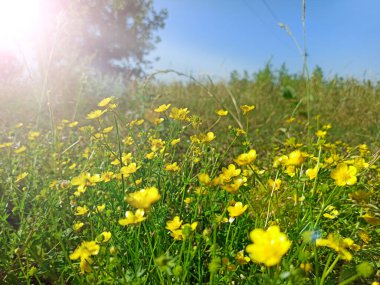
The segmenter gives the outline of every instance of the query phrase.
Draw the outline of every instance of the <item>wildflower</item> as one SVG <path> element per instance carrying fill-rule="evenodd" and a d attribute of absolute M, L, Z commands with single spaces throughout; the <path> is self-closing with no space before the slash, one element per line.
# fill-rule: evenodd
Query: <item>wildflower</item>
<path fill-rule="evenodd" d="M 361 216 L 366 222 L 370 224 L 375 226 L 379 226 L 380 224 L 380 218 L 377 217 L 372 214 L 368 213 L 364 214 L 366 215 Z"/>
<path fill-rule="evenodd" d="M 272 180 L 274 179 L 269 179 L 268 181 L 268 185 L 272 191 L 276 191 L 280 189 L 282 181 L 280 180 L 282 179 L 278 179 Z"/>
<path fill-rule="evenodd" d="M 148 187 L 150 188 L 143 189 L 139 191 L 129 194 L 127 198 L 127 202 L 134 207 L 137 208 L 147 209 L 148 208 L 154 203 L 158 201 L 161 197 L 156 187 Z"/>
<path fill-rule="evenodd" d="M 129 126 L 132 127 L 136 125 L 139 126 L 143 124 L 144 123 L 144 119 L 139 119 L 141 120 L 135 119 L 137 120 L 131 120 L 133 121 L 129 122 Z"/>
<path fill-rule="evenodd" d="M 29 173 L 28 172 L 24 172 L 20 174 L 16 177 L 16 182 L 15 180 L 16 183 L 20 181 L 29 175 Z"/>
<path fill-rule="evenodd" d="M 333 206 L 331 205 L 326 208 L 326 212 L 322 215 L 326 218 L 330 219 L 334 219 L 339 215 L 339 211 Z"/>
<path fill-rule="evenodd" d="M 73 253 L 69 256 L 71 260 L 75 260 L 80 258 L 80 263 L 81 273 L 83 274 L 86 272 L 91 272 L 91 268 L 90 265 L 92 264 L 92 260 L 90 256 L 98 254 L 100 247 L 95 241 L 83 241 L 80 246 L 77 247 Z"/>
<path fill-rule="evenodd" d="M 243 265 L 248 263 L 251 259 L 247 256 L 244 255 L 244 250 L 242 250 L 236 253 L 238 254 L 235 255 L 235 259 L 239 265 Z"/>
<path fill-rule="evenodd" d="M 165 228 L 171 231 L 174 231 L 180 228 L 182 224 L 183 221 L 182 220 L 181 221 L 179 216 L 176 216 L 172 219 L 174 220 L 170 220 L 166 222 L 166 226 Z"/>
<path fill-rule="evenodd" d="M 113 130 L 113 126 L 108 127 L 104 128 L 102 132 L 105 133 L 103 134 L 109 133 Z"/>
<path fill-rule="evenodd" d="M 317 137 L 322 139 L 326 136 L 327 132 L 322 130 L 319 130 L 315 133 Z"/>
<path fill-rule="evenodd" d="M 211 180 L 208 174 L 204 173 L 200 173 L 199 175 L 198 173 L 198 179 L 201 184 L 209 185 L 211 182 Z"/>
<path fill-rule="evenodd" d="M 147 218 L 143 216 L 145 215 L 145 213 L 143 209 L 137 209 L 134 213 L 130 211 L 127 211 L 125 215 L 126 218 L 122 219 L 119 220 L 119 224 L 123 226 L 129 225 L 132 224 L 137 224 L 145 220 Z"/>
<path fill-rule="evenodd" d="M 124 177 L 125 178 L 129 177 L 131 173 L 132 174 L 134 173 L 141 167 L 137 167 L 136 163 L 130 163 L 129 165 L 125 166 L 120 169 L 120 175 L 121 173 Z"/>
<path fill-rule="evenodd" d="M 96 212 L 99 213 L 103 211 L 104 211 L 105 207 L 105 204 L 100 204 L 102 205 L 98 205 L 96 208 Z"/>
<path fill-rule="evenodd" d="M 239 107 L 241 108 L 240 109 L 243 111 L 244 115 L 245 115 L 249 112 L 255 109 L 255 105 L 243 105 Z"/>
<path fill-rule="evenodd" d="M 94 119 L 98 118 L 104 114 L 107 110 L 97 110 L 93 111 L 86 115 L 88 116 L 85 118 L 90 119 Z"/>
<path fill-rule="evenodd" d="M 80 123 L 78 121 L 74 121 L 72 122 L 68 125 L 70 128 L 72 128 L 78 125 Z"/>
<path fill-rule="evenodd" d="M 72 228 L 73 228 L 74 231 L 79 231 L 84 225 L 84 223 L 82 222 L 78 222 L 74 224 Z"/>
<path fill-rule="evenodd" d="M 132 153 L 122 153 L 122 164 L 125 165 L 132 160 L 133 156 L 132 158 Z M 113 165 L 120 165 L 120 160 L 117 158 L 110 163 Z"/>
<path fill-rule="evenodd" d="M 87 186 L 94 186 L 96 183 L 101 181 L 100 175 L 99 174 L 91 175 L 91 174 L 87 172 L 83 172 L 78 176 L 77 177 L 73 177 L 71 181 L 71 184 L 75 186 L 78 186 L 77 189 L 79 192 L 84 193 Z"/>
<path fill-rule="evenodd" d="M 222 188 L 223 189 L 232 194 L 233 194 L 238 191 L 239 188 L 246 182 L 246 178 L 244 176 L 243 178 L 239 177 L 239 178 L 233 180 L 233 183 L 221 186 Z"/>
<path fill-rule="evenodd" d="M 174 107 L 174 109 L 173 107 L 169 116 L 171 118 L 175 120 L 184 121 L 188 119 L 188 117 L 187 116 L 189 112 L 187 108 L 178 108 Z"/>
<path fill-rule="evenodd" d="M 86 215 L 87 214 L 89 210 L 88 210 L 87 206 L 81 207 L 83 206 L 78 206 L 76 209 L 75 215 L 78 216 L 82 215 Z"/>
<path fill-rule="evenodd" d="M 155 151 L 162 150 L 165 146 L 165 141 L 164 141 L 161 139 L 150 139 L 151 147 L 152 152 L 157 152 Z"/>
<path fill-rule="evenodd" d="M 255 161 L 257 156 L 256 151 L 257 150 L 251 149 L 248 153 L 244 153 L 239 155 L 235 160 L 236 163 L 241 166 L 250 164 Z"/>
<path fill-rule="evenodd" d="M 357 178 L 356 175 L 357 171 L 356 167 L 352 166 L 349 166 L 345 163 L 341 163 L 336 166 L 338 167 L 331 172 L 331 176 L 335 181 L 336 185 L 341 186 L 349 185 L 353 185 L 357 182 Z"/>
<path fill-rule="evenodd" d="M 17 155 L 18 154 L 25 152 L 27 148 L 24 146 L 22 146 L 18 148 L 14 151 Z"/>
<path fill-rule="evenodd" d="M 111 232 L 106 231 L 101 233 L 102 241 L 104 243 L 108 242 L 110 240 L 112 235 Z"/>
<path fill-rule="evenodd" d="M 105 98 L 98 103 L 98 106 L 101 107 L 105 107 L 112 101 L 114 97 L 109 97 Z"/>
<path fill-rule="evenodd" d="M 331 234 L 329 234 L 327 238 L 328 239 L 324 239 L 320 238 L 316 240 L 316 246 L 321 246 L 328 247 L 336 251 L 344 260 L 348 260 L 348 261 L 352 259 L 352 254 L 346 249 L 348 248 L 354 244 L 353 240 L 349 238 L 341 239 Z"/>
<path fill-rule="evenodd" d="M 234 164 L 230 164 L 228 167 L 228 168 L 223 167 L 222 170 L 222 174 L 221 174 L 223 181 L 227 182 L 231 181 L 232 178 L 237 176 L 241 173 L 241 169 L 237 169 L 235 165 Z"/>
<path fill-rule="evenodd" d="M 227 116 L 228 115 L 228 111 L 221 109 L 219 110 L 217 110 L 216 113 L 218 116 Z"/>
<path fill-rule="evenodd" d="M 163 104 L 164 105 L 160 105 L 158 108 L 154 109 L 154 112 L 160 113 L 164 112 L 170 108 L 171 104 Z"/>
<path fill-rule="evenodd" d="M 107 182 L 111 181 L 114 177 L 114 173 L 110 171 L 108 171 L 101 174 L 101 180 L 106 183 Z"/>
<path fill-rule="evenodd" d="M 175 172 L 179 170 L 180 170 L 180 168 L 177 164 L 177 162 L 175 162 L 171 164 L 166 164 L 164 169 L 167 171 L 170 171 Z"/>
<path fill-rule="evenodd" d="M 180 138 L 176 139 L 175 139 L 171 141 L 171 145 L 174 146 L 178 144 L 181 140 Z"/>
<path fill-rule="evenodd" d="M 246 249 L 250 256 L 253 261 L 259 263 L 264 263 L 266 267 L 273 266 L 277 264 L 281 261 L 282 256 L 287 253 L 291 245 L 291 243 L 288 238 L 285 234 L 281 232 L 278 226 L 271 226 L 265 231 L 262 229 L 255 229 L 250 233 L 250 237 L 253 243 L 247 246 Z"/>
<path fill-rule="evenodd" d="M 229 216 L 233 218 L 242 215 L 246 210 L 248 206 L 249 205 L 242 206 L 244 205 L 240 202 L 237 202 L 233 205 L 235 206 L 229 206 L 227 209 L 228 213 L 229 211 Z"/>
<path fill-rule="evenodd" d="M 32 131 L 28 133 L 28 140 L 33 141 L 38 137 L 40 136 L 40 132 L 34 131 Z"/>
<path fill-rule="evenodd" d="M 288 158 L 285 162 L 286 165 L 290 165 L 297 166 L 301 165 L 305 160 L 306 156 L 307 155 L 299 150 L 296 150 L 290 153 Z"/>
<path fill-rule="evenodd" d="M 304 270 L 306 272 L 310 272 L 312 269 L 312 265 L 308 262 L 304 263 L 302 263 L 300 264 L 300 268 Z"/>
<path fill-rule="evenodd" d="M 216 137 L 214 133 L 212 132 L 208 132 L 206 135 L 202 136 L 201 140 L 202 140 L 203 143 L 208 143 L 215 139 Z"/>
<path fill-rule="evenodd" d="M 306 175 L 308 176 L 310 180 L 312 180 L 316 178 L 319 171 L 319 167 L 315 166 L 317 167 L 307 169 L 306 171 Z"/>
<path fill-rule="evenodd" d="M 163 118 L 157 118 L 153 120 L 153 123 L 156 125 L 158 125 L 162 123 L 165 119 Z"/>

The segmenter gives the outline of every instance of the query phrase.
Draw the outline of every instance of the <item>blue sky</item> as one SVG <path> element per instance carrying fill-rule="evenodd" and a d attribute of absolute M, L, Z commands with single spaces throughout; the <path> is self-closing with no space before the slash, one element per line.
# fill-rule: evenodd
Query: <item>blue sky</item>
<path fill-rule="evenodd" d="M 159 61 L 154 63 L 153 70 L 172 69 L 199 77 L 210 76 L 216 79 L 228 79 L 231 70 L 254 72 L 265 66 L 270 61 L 275 69 L 285 62 L 290 72 L 301 72 L 303 60 L 296 46 L 286 31 L 278 26 L 278 22 L 282 22 L 289 27 L 299 44 L 303 49 L 302 12 L 302 0 L 154 0 L 156 9 L 166 8 L 169 14 L 165 28 L 158 33 L 162 40 L 150 57 L 160 57 Z M 320 65 L 327 77 L 338 75 L 376 80 L 380 80 L 380 0 L 306 0 L 306 43 L 310 68 Z"/>

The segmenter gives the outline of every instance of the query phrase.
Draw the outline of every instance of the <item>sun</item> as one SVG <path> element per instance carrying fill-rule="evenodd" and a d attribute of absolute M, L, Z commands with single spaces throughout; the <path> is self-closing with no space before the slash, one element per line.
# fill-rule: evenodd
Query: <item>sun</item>
<path fill-rule="evenodd" d="M 42 14 L 41 11 L 41 0 L 0 0 L 0 48 L 8 48 L 17 45 L 21 45 L 36 33 L 39 27 Z"/>

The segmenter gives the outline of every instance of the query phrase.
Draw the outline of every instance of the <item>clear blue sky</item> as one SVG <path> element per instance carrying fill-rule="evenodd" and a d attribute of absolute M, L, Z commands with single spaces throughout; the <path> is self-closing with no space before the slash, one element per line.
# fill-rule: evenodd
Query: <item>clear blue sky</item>
<path fill-rule="evenodd" d="M 276 69 L 284 62 L 291 72 L 301 72 L 303 62 L 295 44 L 285 30 L 278 26 L 279 21 L 290 27 L 295 38 L 303 49 L 302 14 L 302 0 L 154 0 L 156 9 L 167 8 L 169 15 L 165 28 L 158 32 L 162 40 L 150 56 L 161 58 L 154 66 L 153 70 L 172 69 L 199 77 L 203 75 L 227 79 L 232 70 L 254 72 L 265 66 L 269 60 Z M 321 66 L 326 76 L 339 75 L 376 80 L 380 80 L 380 0 L 306 0 L 306 43 L 309 56 L 309 65 L 312 69 L 316 65 Z"/>

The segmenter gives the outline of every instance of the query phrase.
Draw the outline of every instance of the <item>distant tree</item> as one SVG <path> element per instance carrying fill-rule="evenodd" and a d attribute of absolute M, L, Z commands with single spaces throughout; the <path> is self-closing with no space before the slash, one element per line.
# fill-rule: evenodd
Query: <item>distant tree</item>
<path fill-rule="evenodd" d="M 65 16 L 64 32 L 61 36 L 66 40 L 66 44 L 65 48 L 75 49 L 81 56 L 92 56 L 92 66 L 104 72 L 122 72 L 125 76 L 132 77 L 139 77 L 144 74 L 144 69 L 152 63 L 147 58 L 147 56 L 161 39 L 155 34 L 158 30 L 163 28 L 167 17 L 167 10 L 156 11 L 151 0 L 52 0 L 49 4 L 55 15 L 59 15 L 60 12 L 64 12 Z"/>

